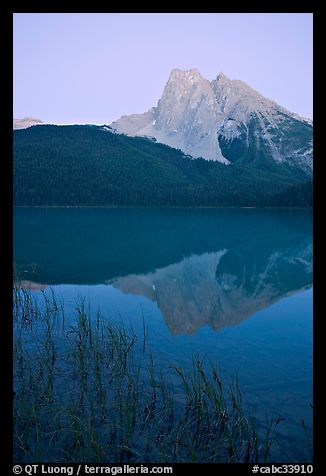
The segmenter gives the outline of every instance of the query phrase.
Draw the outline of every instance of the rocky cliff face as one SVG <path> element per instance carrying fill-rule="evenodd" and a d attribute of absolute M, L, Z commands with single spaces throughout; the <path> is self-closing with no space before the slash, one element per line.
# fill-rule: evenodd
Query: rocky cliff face
<path fill-rule="evenodd" d="M 231 80 L 221 73 L 211 82 L 203 78 L 196 69 L 185 71 L 173 69 L 157 106 L 144 113 L 124 116 L 110 125 L 117 131 L 126 134 L 153 137 L 159 142 L 178 148 L 195 158 L 202 157 L 209 160 L 216 160 L 223 163 L 259 163 L 270 160 L 286 163 L 304 170 L 310 175 L 312 168 L 312 122 L 288 111 L 274 102 L 266 98 L 240 80 Z"/>

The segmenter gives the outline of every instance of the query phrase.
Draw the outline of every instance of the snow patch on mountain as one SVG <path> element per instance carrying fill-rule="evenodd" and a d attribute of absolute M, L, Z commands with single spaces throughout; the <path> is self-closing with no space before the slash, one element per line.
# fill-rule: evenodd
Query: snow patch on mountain
<path fill-rule="evenodd" d="M 13 128 L 14 130 L 19 129 L 25 129 L 31 127 L 35 125 L 44 125 L 45 123 L 38 119 L 29 117 L 24 117 L 26 118 L 18 119 L 13 118 Z"/>

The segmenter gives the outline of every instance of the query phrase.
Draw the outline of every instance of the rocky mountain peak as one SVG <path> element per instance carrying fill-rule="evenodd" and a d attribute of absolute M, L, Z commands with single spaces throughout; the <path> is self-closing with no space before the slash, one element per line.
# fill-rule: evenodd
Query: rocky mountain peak
<path fill-rule="evenodd" d="M 193 81 L 197 79 L 197 80 L 204 79 L 200 73 L 196 68 L 194 68 L 187 70 L 183 70 L 176 68 L 175 68 L 171 70 L 171 71 L 168 82 L 171 81 L 176 81 L 180 80 Z"/>
<path fill-rule="evenodd" d="M 119 132 L 127 134 L 154 137 L 157 141 L 180 149 L 195 158 L 200 157 L 210 160 L 217 160 L 225 164 L 240 161 L 245 163 L 270 160 L 287 163 L 299 167 L 311 175 L 312 165 L 312 124 L 287 110 L 259 93 L 240 80 L 231 80 L 222 72 L 211 82 L 205 79 L 195 67 L 184 71 L 176 68 L 171 71 L 161 98 L 156 106 L 145 113 L 124 117 L 112 123 L 112 127 Z"/>
<path fill-rule="evenodd" d="M 145 135 L 154 136 L 158 141 L 167 143 L 173 147 L 179 148 L 195 157 L 205 157 L 215 161 L 218 157 L 221 162 L 225 162 L 220 151 L 215 135 L 215 125 L 218 120 L 220 109 L 209 81 L 203 78 L 196 68 L 184 71 L 174 69 L 171 73 L 155 112 L 155 118 L 149 126 L 137 132 L 137 135 Z"/>
<path fill-rule="evenodd" d="M 231 79 L 230 79 L 221 71 L 216 78 L 216 80 L 214 80 L 221 84 L 224 84 L 231 83 Z"/>
<path fill-rule="evenodd" d="M 205 94 L 209 94 L 210 86 L 209 81 L 203 78 L 197 69 L 192 69 L 183 71 L 178 69 L 173 69 L 170 74 L 169 78 L 164 89 L 161 101 L 165 99 L 169 96 L 172 96 L 175 100 L 180 100 L 180 97 L 189 96 L 193 95 L 196 91 Z"/>

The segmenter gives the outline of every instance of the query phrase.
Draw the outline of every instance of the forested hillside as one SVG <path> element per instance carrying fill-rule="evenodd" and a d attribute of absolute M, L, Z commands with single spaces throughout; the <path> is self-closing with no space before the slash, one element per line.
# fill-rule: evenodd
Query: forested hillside
<path fill-rule="evenodd" d="M 19 206 L 198 206 L 310 206 L 312 202 L 312 183 L 304 173 L 286 164 L 282 165 L 267 160 L 263 167 L 234 164 L 226 166 L 221 163 L 187 157 L 181 151 L 145 138 L 128 136 L 112 133 L 102 127 L 94 126 L 58 126 L 42 125 L 14 131 L 14 149 L 13 160 L 14 182 L 14 205 Z"/>

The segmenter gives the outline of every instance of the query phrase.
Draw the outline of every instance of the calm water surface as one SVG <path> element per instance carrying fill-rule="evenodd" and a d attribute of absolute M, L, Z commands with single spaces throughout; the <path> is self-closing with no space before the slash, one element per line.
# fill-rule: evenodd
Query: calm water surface
<path fill-rule="evenodd" d="M 312 252 L 311 215 L 308 211 L 294 210 L 220 209 L 24 209 L 14 211 L 14 261 L 22 271 L 24 285 L 32 288 L 36 295 L 51 289 L 64 299 L 67 309 L 73 309 L 80 298 L 85 297 L 92 309 L 117 322 L 131 323 L 136 333 L 143 333 L 144 321 L 149 330 L 149 341 L 157 366 L 164 368 L 175 365 L 190 369 L 194 353 L 202 356 L 207 363 L 217 366 L 226 381 L 237 375 L 246 403 L 252 407 L 262 424 L 270 417 L 286 418 L 277 427 L 277 442 L 273 447 L 273 461 L 311 462 L 312 392 Z M 305 422 L 307 435 L 300 423 L 302 418 Z"/>

